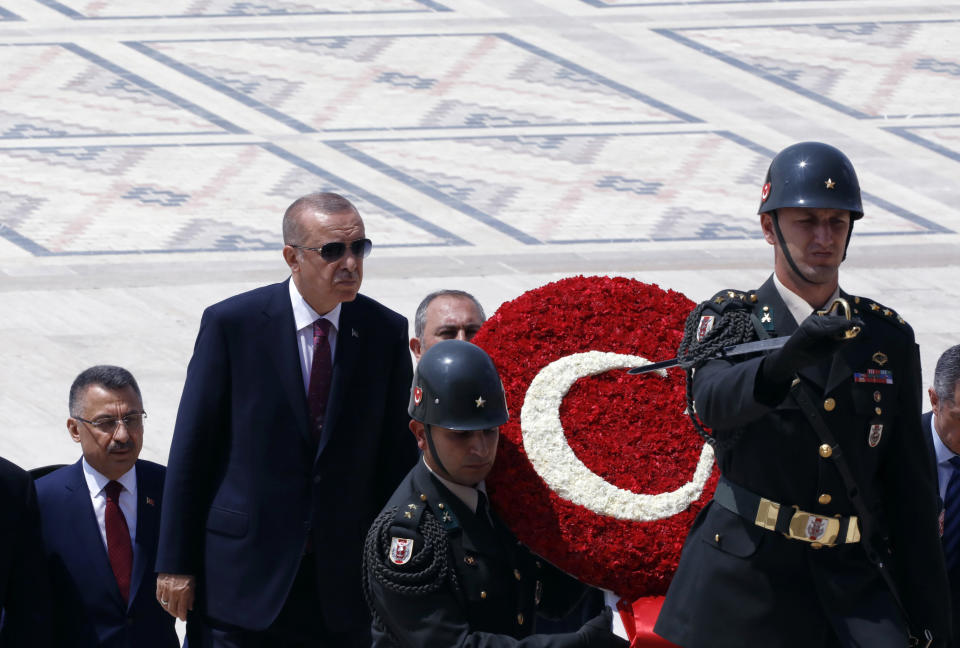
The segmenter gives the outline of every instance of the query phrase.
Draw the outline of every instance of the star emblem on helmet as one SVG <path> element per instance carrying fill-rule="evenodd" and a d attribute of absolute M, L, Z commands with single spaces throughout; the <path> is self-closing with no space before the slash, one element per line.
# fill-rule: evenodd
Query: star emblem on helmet
<path fill-rule="evenodd" d="M 475 401 L 476 407 L 478 408 L 483 408 L 486 402 L 480 395 Z"/>
<path fill-rule="evenodd" d="M 828 178 L 825 182 L 825 187 L 828 189 L 834 189 L 836 184 L 831 178 Z"/>

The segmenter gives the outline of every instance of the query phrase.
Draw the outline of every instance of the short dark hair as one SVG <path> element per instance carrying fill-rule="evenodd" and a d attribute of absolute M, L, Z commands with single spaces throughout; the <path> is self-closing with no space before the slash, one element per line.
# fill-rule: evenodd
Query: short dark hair
<path fill-rule="evenodd" d="M 960 344 L 948 348 L 940 357 L 935 368 L 933 388 L 940 400 L 946 402 L 954 402 L 956 386 L 960 383 Z"/>
<path fill-rule="evenodd" d="M 482 306 L 476 298 L 466 291 L 453 289 L 445 289 L 432 292 L 423 299 L 416 310 L 414 325 L 415 338 L 422 340 L 425 332 L 426 320 L 426 312 L 431 302 L 437 298 L 446 296 L 469 299 L 475 306 L 480 316 L 481 323 L 486 321 L 486 317 Z"/>
<path fill-rule="evenodd" d="M 304 234 L 301 216 L 305 213 L 320 213 L 330 215 L 351 211 L 358 214 L 359 212 L 350 200 L 338 194 L 330 192 L 318 192 L 303 196 L 294 201 L 286 210 L 283 217 L 282 228 L 283 241 L 285 245 L 295 245 L 304 243 Z"/>
<path fill-rule="evenodd" d="M 80 405 L 87 388 L 92 385 L 98 385 L 111 390 L 119 390 L 130 386 L 142 403 L 142 396 L 138 385 L 132 374 L 122 367 L 110 365 L 96 365 L 84 370 L 74 379 L 69 392 L 69 411 L 71 416 L 76 416 L 79 412 Z"/>

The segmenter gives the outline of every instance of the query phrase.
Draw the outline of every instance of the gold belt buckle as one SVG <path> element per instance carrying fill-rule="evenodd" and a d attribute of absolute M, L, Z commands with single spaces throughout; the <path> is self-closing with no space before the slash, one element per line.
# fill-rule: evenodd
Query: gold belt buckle
<path fill-rule="evenodd" d="M 788 537 L 810 543 L 816 547 L 821 546 L 834 547 L 840 532 L 840 519 L 833 517 L 827 517 L 805 512 L 794 506 L 795 510 L 789 525 Z"/>

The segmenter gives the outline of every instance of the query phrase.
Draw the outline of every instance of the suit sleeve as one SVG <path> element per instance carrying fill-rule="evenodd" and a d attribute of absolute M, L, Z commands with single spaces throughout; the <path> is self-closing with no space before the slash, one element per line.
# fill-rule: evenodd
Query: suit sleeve
<path fill-rule="evenodd" d="M 215 475 L 228 447 L 226 440 L 230 417 L 227 401 L 229 390 L 229 357 L 222 325 L 208 308 L 202 317 L 193 355 L 189 364 L 173 435 L 165 480 L 156 569 L 160 573 L 188 574 L 197 575 L 202 568 L 202 539 L 211 492 L 210 475 Z"/>
<path fill-rule="evenodd" d="M 3 612 L 3 623 L 0 629 L 0 646 L 43 648 L 51 645 L 50 629 L 52 624 L 48 575 L 41 536 L 40 519 L 35 487 L 29 476 L 24 473 L 22 487 L 12 494 L 11 500 L 2 504 L 23 512 L 19 520 L 14 520 L 11 528 L 13 540 L 9 548 L 10 554 L 5 559 L 10 560 L 9 580 L 6 586 L 6 599 Z"/>
<path fill-rule="evenodd" d="M 388 350 L 389 356 L 385 360 L 390 372 L 384 409 L 383 427 L 377 460 L 379 480 L 377 492 L 377 507 L 383 506 L 390 497 L 397 486 L 418 459 L 419 452 L 413 436 L 408 427 L 410 419 L 407 409 L 413 377 L 413 371 L 408 344 L 406 319 L 402 318 L 402 324 L 395 328 Z"/>
<path fill-rule="evenodd" d="M 939 506 L 937 475 L 930 459 L 921 424 L 922 394 L 919 352 L 912 339 L 903 378 L 901 409 L 894 439 L 895 446 L 887 453 L 884 471 L 885 501 L 888 505 L 893 556 L 903 601 L 915 631 L 929 629 L 934 635 L 936 645 L 941 645 L 950 635 L 949 589 L 937 523 Z"/>

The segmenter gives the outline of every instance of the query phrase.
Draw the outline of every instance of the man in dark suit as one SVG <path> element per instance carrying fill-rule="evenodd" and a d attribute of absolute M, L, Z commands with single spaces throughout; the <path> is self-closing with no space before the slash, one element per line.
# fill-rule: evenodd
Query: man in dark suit
<path fill-rule="evenodd" d="M 412 373 L 405 318 L 359 293 L 364 259 L 372 247 L 357 209 L 339 194 L 323 193 L 301 197 L 288 208 L 283 218 L 284 258 L 291 271 L 291 279 L 232 297 L 205 310 L 184 387 L 170 453 L 158 562 L 158 598 L 180 619 L 197 603 L 187 628 L 190 646 L 369 646 L 369 620 L 360 590 L 360 557 L 367 527 L 419 454 L 406 432 L 406 405 Z"/>
<path fill-rule="evenodd" d="M 44 546 L 51 580 L 55 642 L 57 647 L 148 648 L 176 648 L 179 644 L 172 619 L 154 599 L 156 576 L 153 572 L 162 498 L 164 467 L 138 458 L 142 446 L 144 413 L 140 390 L 132 374 L 118 366 L 94 366 L 79 374 L 70 388 L 68 430 L 73 440 L 81 445 L 82 460 L 51 473 L 36 481 Z"/>
<path fill-rule="evenodd" d="M 923 645 L 944 646 L 950 635 L 945 569 L 938 539 L 935 480 L 920 426 L 920 358 L 911 328 L 893 311 L 868 298 L 850 296 L 839 289 L 839 271 L 855 221 L 863 217 L 859 185 L 852 164 L 842 152 L 824 143 L 805 142 L 786 148 L 772 160 L 761 194 L 760 221 L 765 240 L 774 247 L 774 273 L 757 291 L 725 290 L 697 307 L 690 319 L 680 351 L 688 368 L 689 407 L 712 432 L 699 428 L 713 445 L 721 475 L 714 497 L 694 521 L 654 630 L 684 648 L 738 648 L 751 645 L 784 648 L 811 646 L 901 648 L 913 637 Z M 785 345 L 767 352 L 722 357 L 718 350 L 756 338 L 788 337 Z"/>
<path fill-rule="evenodd" d="M 48 583 L 40 533 L 40 523 L 34 484 L 29 474 L 7 460 L 0 458 L 0 646 L 11 648 L 29 648 L 50 646 L 50 617 Z"/>
<path fill-rule="evenodd" d="M 922 418 L 922 429 L 928 434 L 929 446 L 937 468 L 938 490 L 942 503 L 942 540 L 951 591 L 954 635 L 953 648 L 960 648 L 960 345 L 955 345 L 944 352 L 939 359 L 935 369 L 933 386 L 928 389 L 932 411 L 925 413 Z"/>

